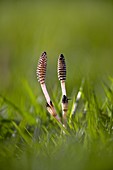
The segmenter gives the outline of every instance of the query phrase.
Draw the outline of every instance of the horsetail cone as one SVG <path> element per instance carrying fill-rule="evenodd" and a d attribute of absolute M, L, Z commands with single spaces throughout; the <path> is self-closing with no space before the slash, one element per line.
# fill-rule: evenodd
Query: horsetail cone
<path fill-rule="evenodd" d="M 65 86 L 66 74 L 66 66 L 65 59 L 63 55 L 64 54 L 60 54 L 59 58 L 58 59 L 58 65 L 57 69 L 58 75 L 58 79 L 59 79 L 61 84 L 62 94 L 66 96 L 66 90 Z"/>
<path fill-rule="evenodd" d="M 39 61 L 37 67 L 37 72 L 36 70 L 38 81 L 41 83 L 39 84 L 44 84 L 45 82 L 46 73 L 47 61 L 47 56 L 46 52 L 43 52 L 39 59 Z"/>
<path fill-rule="evenodd" d="M 66 66 L 65 59 L 63 55 L 64 54 L 61 54 L 58 59 L 58 78 L 60 81 L 64 80 L 65 82 L 66 78 Z"/>

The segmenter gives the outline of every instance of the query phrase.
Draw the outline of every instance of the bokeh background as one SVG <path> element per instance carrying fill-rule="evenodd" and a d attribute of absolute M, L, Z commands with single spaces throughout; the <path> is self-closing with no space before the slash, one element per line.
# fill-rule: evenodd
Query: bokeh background
<path fill-rule="evenodd" d="M 0 3 L 0 94 L 6 96 L 15 102 L 19 104 L 24 95 L 24 82 L 27 81 L 36 95 L 41 94 L 40 88 L 36 78 L 36 68 L 38 60 L 42 52 L 46 51 L 48 55 L 48 60 L 47 77 L 46 81 L 48 85 L 48 88 L 59 87 L 59 84 L 57 76 L 57 59 L 60 53 L 63 53 L 66 59 L 67 67 L 67 87 L 69 96 L 71 96 L 72 89 L 77 89 L 83 77 L 86 77 L 96 88 L 100 93 L 101 89 L 98 84 L 106 80 L 109 76 L 113 76 L 113 2 L 108 0 L 104 1 L 96 0 L 86 1 L 48 1 L 44 0 L 40 1 L 32 1 L 28 0 L 12 1 L 1 0 Z"/>

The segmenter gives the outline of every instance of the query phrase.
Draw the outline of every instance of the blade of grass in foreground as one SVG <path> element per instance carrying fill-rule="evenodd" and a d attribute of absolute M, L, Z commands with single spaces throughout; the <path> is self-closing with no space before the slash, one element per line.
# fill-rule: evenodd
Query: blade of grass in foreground
<path fill-rule="evenodd" d="M 13 121 L 12 123 L 19 133 L 20 135 L 28 145 L 31 145 L 32 143 L 32 135 L 31 135 L 29 131 L 28 133 L 28 130 L 24 127 L 26 126 L 22 127 L 25 129 L 20 128 L 20 126 L 19 126 Z M 26 133 L 25 134 L 25 132 L 26 132 Z"/>

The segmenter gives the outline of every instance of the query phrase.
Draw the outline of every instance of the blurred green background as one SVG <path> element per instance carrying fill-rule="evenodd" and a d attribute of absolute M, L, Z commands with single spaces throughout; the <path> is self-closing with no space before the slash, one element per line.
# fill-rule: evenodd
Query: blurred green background
<path fill-rule="evenodd" d="M 43 0 L 39 1 L 21 0 L 1 0 L 0 3 L 0 98 L 0 104 L 1 108 L 0 113 L 0 165 L 2 169 L 20 169 L 20 167 L 24 167 L 23 169 L 50 169 L 73 169 L 73 167 L 77 169 L 101 169 L 106 170 L 111 169 L 112 165 L 113 149 L 113 100 L 112 96 L 113 92 L 108 85 L 107 93 L 102 106 L 98 107 L 97 101 L 94 93 L 93 95 L 93 86 L 99 98 L 103 93 L 102 81 L 108 82 L 108 77 L 113 75 L 113 2 L 109 0 L 71 0 L 69 1 L 65 0 L 49 1 Z M 46 83 L 53 101 L 57 110 L 61 106 L 57 102 L 61 96 L 60 86 L 57 76 L 57 60 L 60 53 L 63 53 L 66 59 L 67 67 L 67 80 L 66 84 L 68 93 L 68 97 L 72 99 L 69 103 L 69 109 L 74 101 L 72 95 L 75 95 L 84 77 L 89 81 L 84 85 L 92 84 L 91 91 L 89 89 L 89 98 L 80 102 L 80 114 L 76 115 L 73 125 L 75 129 L 70 130 L 70 136 L 62 134 L 57 128 L 52 120 L 47 115 L 45 108 L 45 100 L 38 82 L 36 78 L 36 66 L 42 51 L 46 51 L 48 55 L 48 62 Z M 81 112 L 85 107 L 87 112 L 86 117 Z M 99 100 L 99 105 L 101 105 L 101 100 Z M 1 95 L 6 97 L 1 97 Z"/>
<path fill-rule="evenodd" d="M 53 88 L 54 85 L 59 86 L 57 75 L 57 59 L 60 53 L 63 53 L 66 59 L 67 67 L 67 84 L 69 97 L 71 95 L 72 89 L 77 88 L 83 77 L 87 77 L 95 86 L 102 80 L 106 79 L 107 76 L 113 76 L 113 5 L 112 1 L 42 1 L 29 1 L 25 0 L 21 1 L 7 1 L 3 0 L 5 1 L 0 1 L 0 93 L 5 96 L 18 103 L 20 103 L 24 95 L 24 80 L 28 81 L 28 82 L 36 95 L 40 94 L 41 92 L 39 85 L 36 78 L 36 68 L 38 60 L 42 52 L 46 51 L 48 55 L 47 82 L 49 88 Z"/>

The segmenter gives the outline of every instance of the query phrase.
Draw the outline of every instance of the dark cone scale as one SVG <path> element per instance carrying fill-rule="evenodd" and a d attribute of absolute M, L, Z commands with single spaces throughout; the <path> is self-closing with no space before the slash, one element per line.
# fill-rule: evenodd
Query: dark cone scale
<path fill-rule="evenodd" d="M 61 54 L 58 59 L 58 77 L 60 81 L 62 80 L 66 80 L 66 66 L 65 59 L 63 55 L 64 54 Z"/>
<path fill-rule="evenodd" d="M 37 70 L 36 71 L 38 80 L 40 83 L 41 84 L 45 83 L 46 70 L 47 62 L 47 56 L 46 52 L 43 52 L 39 59 L 38 65 L 37 66 Z"/>

